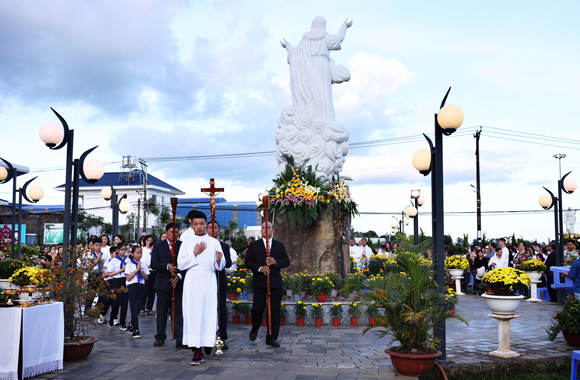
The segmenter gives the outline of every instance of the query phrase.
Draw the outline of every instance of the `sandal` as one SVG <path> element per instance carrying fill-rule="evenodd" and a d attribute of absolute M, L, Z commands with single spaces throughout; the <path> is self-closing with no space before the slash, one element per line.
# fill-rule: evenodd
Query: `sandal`
<path fill-rule="evenodd" d="M 140 311 L 139 315 L 141 316 L 145 316 L 145 311 Z"/>
<path fill-rule="evenodd" d="M 150 311 L 146 314 L 150 316 L 154 316 L 157 314 L 155 312 L 151 311 Z"/>

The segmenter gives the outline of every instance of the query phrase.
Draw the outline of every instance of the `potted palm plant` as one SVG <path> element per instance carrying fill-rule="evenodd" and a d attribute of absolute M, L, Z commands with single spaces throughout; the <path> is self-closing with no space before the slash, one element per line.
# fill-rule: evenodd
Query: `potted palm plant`
<path fill-rule="evenodd" d="M 312 304 L 312 317 L 314 318 L 316 327 L 321 327 L 323 324 L 323 310 L 321 304 L 315 303 L 316 304 Z"/>
<path fill-rule="evenodd" d="M 356 286 L 367 288 L 366 292 L 357 297 L 358 302 L 367 306 L 367 313 L 370 306 L 375 306 L 378 314 L 376 325 L 367 327 L 364 332 L 374 328 L 380 328 L 380 336 L 390 335 L 392 339 L 385 352 L 390 355 L 394 367 L 399 373 L 410 376 L 418 376 L 430 372 L 434 366 L 436 358 L 442 354 L 435 348 L 439 340 L 434 334 L 434 329 L 436 324 L 448 317 L 457 318 L 467 324 L 465 320 L 456 313 L 452 315 L 442 306 L 445 302 L 445 294 L 439 289 L 434 281 L 435 275 L 430 261 L 423 259 L 420 255 L 399 249 L 397 253 L 398 272 L 388 273 L 383 276 L 372 279 L 365 279 L 359 282 L 353 279 L 348 279 L 345 286 L 348 291 Z M 400 346 L 394 346 L 393 342 L 399 342 Z"/>
<path fill-rule="evenodd" d="M 512 267 L 505 267 L 492 270 L 485 274 L 482 280 L 483 286 L 488 288 L 488 292 L 494 294 L 484 294 L 487 305 L 493 313 L 500 314 L 513 314 L 517 309 L 521 301 L 525 297 L 522 295 L 516 295 L 516 292 L 525 290 L 529 287 L 531 282 L 530 278 L 524 271 L 516 269 Z"/>

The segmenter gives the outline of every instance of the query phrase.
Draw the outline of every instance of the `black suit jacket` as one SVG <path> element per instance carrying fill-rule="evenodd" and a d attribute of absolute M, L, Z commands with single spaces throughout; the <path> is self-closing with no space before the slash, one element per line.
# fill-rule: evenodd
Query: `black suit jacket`
<path fill-rule="evenodd" d="M 154 244 L 151 256 L 151 268 L 157 271 L 157 275 L 155 280 L 154 289 L 161 291 L 172 291 L 171 280 L 171 274 L 167 267 L 168 264 L 173 264 L 173 261 L 170 248 L 167 241 L 161 241 Z M 178 281 L 176 288 L 176 292 L 183 292 L 183 281 L 185 277 L 186 271 L 177 271 L 181 274 L 182 279 Z M 175 245 L 176 257 L 179 257 L 179 249 L 182 242 L 178 240 Z"/>
<path fill-rule="evenodd" d="M 266 248 L 263 239 L 260 239 L 250 244 L 245 260 L 245 264 L 247 268 L 253 271 L 253 288 L 267 288 L 267 276 L 257 270 L 262 266 L 266 266 Z M 284 245 L 282 242 L 276 240 L 272 240 L 272 247 L 270 247 L 270 256 L 276 260 L 277 265 L 270 265 L 270 288 L 282 288 L 283 284 L 282 277 L 280 273 L 280 269 L 288 267 L 290 263 L 289 257 Z"/>
<path fill-rule="evenodd" d="M 556 251 L 552 251 L 548 256 L 545 262 L 547 269 L 546 274 L 550 273 L 550 269 L 551 267 L 556 265 Z"/>
<path fill-rule="evenodd" d="M 219 277 L 219 281 L 220 289 L 226 289 L 227 291 L 227 276 L 225 272 L 225 268 L 229 268 L 232 264 L 229 245 L 225 243 L 220 241 L 220 243 L 224 256 L 226 263 L 224 270 L 219 271 L 218 275 Z"/>

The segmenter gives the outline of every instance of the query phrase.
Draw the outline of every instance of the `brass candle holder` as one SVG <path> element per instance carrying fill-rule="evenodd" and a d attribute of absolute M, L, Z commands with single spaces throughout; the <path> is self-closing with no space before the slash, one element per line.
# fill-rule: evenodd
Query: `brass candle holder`
<path fill-rule="evenodd" d="M 12 297 L 12 296 L 16 295 L 17 291 L 17 289 L 13 288 L 3 289 L 4 294 L 8 297 Z M 7 302 L 7 305 L 13 306 L 14 305 L 11 299 L 12 298 L 9 298 Z"/>
<path fill-rule="evenodd" d="M 29 295 L 29 300 L 32 300 L 32 294 L 36 291 L 37 287 L 34 285 L 27 285 L 26 287 L 25 285 L 25 290 Z"/>

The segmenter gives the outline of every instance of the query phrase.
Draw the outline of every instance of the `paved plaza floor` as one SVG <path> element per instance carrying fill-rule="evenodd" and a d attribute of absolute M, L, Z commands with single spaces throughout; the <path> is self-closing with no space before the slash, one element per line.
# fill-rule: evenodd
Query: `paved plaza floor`
<path fill-rule="evenodd" d="M 88 359 L 80 362 L 65 362 L 64 370 L 44 375 L 39 378 L 70 379 L 197 379 L 273 379 L 282 380 L 315 379 L 414 379 L 396 374 L 388 356 L 383 351 L 390 339 L 379 337 L 372 332 L 362 335 L 363 327 L 341 327 L 287 326 L 281 327 L 280 338 L 281 347 L 273 348 L 265 344 L 265 327 L 261 328 L 258 338 L 254 343 L 248 339 L 249 325 L 228 325 L 229 349 L 221 356 L 213 355 L 196 368 L 189 365 L 192 354 L 190 350 L 176 349 L 173 341 L 167 340 L 163 347 L 153 347 L 155 317 L 140 317 L 142 339 L 132 339 L 129 333 L 120 331 L 117 327 L 109 328 L 106 324 L 97 326 L 91 333 L 100 339 Z M 511 322 L 511 345 L 513 350 L 522 354 L 521 358 L 509 359 L 493 358 L 487 354 L 498 347 L 497 321 L 488 317 L 489 311 L 483 298 L 475 296 L 461 296 L 456 311 L 469 321 L 469 327 L 455 319 L 449 319 L 447 325 L 447 347 L 449 359 L 445 364 L 454 365 L 517 361 L 552 357 L 571 356 L 572 349 L 560 335 L 553 343 L 547 340 L 546 328 L 559 305 L 548 303 L 531 303 L 523 301 L 518 310 L 521 317 Z"/>

